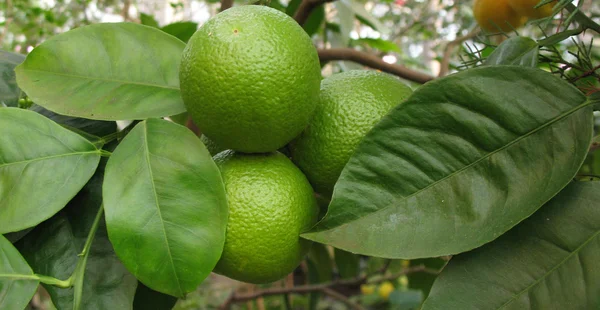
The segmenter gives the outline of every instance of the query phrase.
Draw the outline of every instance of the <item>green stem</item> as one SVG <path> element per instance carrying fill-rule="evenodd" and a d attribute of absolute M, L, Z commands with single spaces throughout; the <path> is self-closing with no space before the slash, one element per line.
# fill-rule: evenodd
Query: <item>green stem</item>
<path fill-rule="evenodd" d="M 564 31 L 550 36 L 542 40 L 538 41 L 539 46 L 543 47 L 544 46 L 551 46 L 566 39 L 567 39 L 572 36 L 577 35 L 581 33 L 585 30 L 583 27 L 577 27 L 579 28 Z"/>
<path fill-rule="evenodd" d="M 591 29 L 597 32 L 598 33 L 600 33 L 600 26 L 591 19 L 580 10 L 572 3 L 570 3 L 565 7 L 569 12 L 574 13 L 573 19 L 577 21 L 580 25 L 584 27 L 584 31 L 586 29 Z"/>
<path fill-rule="evenodd" d="M 73 309 L 76 310 L 82 309 L 81 308 L 83 289 L 83 284 L 85 269 L 91 246 L 103 214 L 103 205 L 101 205 L 95 218 L 82 251 L 79 255 L 80 257 L 74 272 L 69 279 L 70 283 L 72 283 L 74 287 L 74 298 Z"/>
<path fill-rule="evenodd" d="M 71 285 L 69 280 L 60 280 L 56 278 L 48 276 L 36 274 L 27 275 L 23 274 L 0 274 L 0 278 L 5 278 L 19 280 L 31 280 L 38 281 L 45 284 L 56 286 L 62 288 L 69 288 Z"/>

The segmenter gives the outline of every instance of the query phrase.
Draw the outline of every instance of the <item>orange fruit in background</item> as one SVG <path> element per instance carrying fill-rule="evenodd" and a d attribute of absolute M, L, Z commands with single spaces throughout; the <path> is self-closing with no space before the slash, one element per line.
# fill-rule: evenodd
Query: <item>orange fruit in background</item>
<path fill-rule="evenodd" d="M 538 19 L 550 16 L 553 10 L 553 7 L 556 3 L 556 1 L 545 5 L 536 9 L 537 8 L 533 8 L 542 1 L 538 0 L 508 0 L 508 3 L 517 13 L 530 19 Z"/>
<path fill-rule="evenodd" d="M 524 25 L 527 19 L 526 17 L 520 14 L 510 6 L 508 0 L 475 0 L 473 10 L 475 19 L 482 29 L 488 32 L 510 32 Z"/>

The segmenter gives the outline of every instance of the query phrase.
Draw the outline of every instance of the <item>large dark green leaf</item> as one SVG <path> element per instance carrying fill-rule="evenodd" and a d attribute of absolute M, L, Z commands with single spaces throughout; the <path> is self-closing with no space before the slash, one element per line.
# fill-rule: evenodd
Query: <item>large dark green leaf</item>
<path fill-rule="evenodd" d="M 88 140 L 62 127 L 43 116 L 31 111 L 14 108 L 0 108 L 0 178 L 0 233 L 14 232 L 36 225 L 52 216 L 65 206 L 79 191 L 92 176 L 99 162 L 101 152 Z"/>
<path fill-rule="evenodd" d="M 586 155 L 592 135 L 592 110 L 589 101 L 573 86 L 549 73 L 533 68 L 509 66 L 475 68 L 428 83 L 420 88 L 404 103 L 396 107 L 368 133 L 345 168 L 335 188 L 327 216 L 312 230 L 303 237 L 361 254 L 393 258 L 417 258 L 443 256 L 467 251 L 493 240 L 529 216 L 564 187 L 577 172 Z"/>
<path fill-rule="evenodd" d="M 505 41 L 489 55 L 485 61 L 485 65 L 516 65 L 533 67 L 537 67 L 539 48 L 537 42 L 529 38 L 525 37 L 516 36 Z"/>
<path fill-rule="evenodd" d="M 18 105 L 18 101 L 21 95 L 21 91 L 16 82 L 14 68 L 25 59 L 25 55 L 11 53 L 6 51 L 0 50 L 0 106 L 5 105 L 14 107 Z"/>
<path fill-rule="evenodd" d="M 453 257 L 434 285 L 422 309 L 600 309 L 600 182 L 575 182 L 567 187 L 537 213 L 493 242 L 473 251 Z"/>
<path fill-rule="evenodd" d="M 124 139 L 109 159 L 103 191 L 108 231 L 116 252 L 125 265 L 137 278 L 151 289 L 181 298 L 187 293 L 194 290 L 212 270 L 220 257 L 224 243 L 227 217 L 227 208 L 224 186 L 218 169 L 207 150 L 197 137 L 185 127 L 164 120 L 150 119 L 137 125 Z"/>
<path fill-rule="evenodd" d="M 21 255 L 6 238 L 0 235 L 0 309 L 24 309 L 31 299 L 35 292 L 39 283 L 37 280 L 27 277 L 33 277 L 33 272 Z"/>
<path fill-rule="evenodd" d="M 68 116 L 60 115 L 35 104 L 29 109 L 41 114 L 61 125 L 79 130 L 99 138 L 115 133 L 117 130 L 117 125 L 115 121 L 102 121 L 86 119 Z"/>
<path fill-rule="evenodd" d="M 75 29 L 53 37 L 35 48 L 16 69 L 18 84 L 34 102 L 54 112 L 65 115 L 91 119 L 108 120 L 139 119 L 172 115 L 184 112 L 185 108 L 180 97 L 178 71 L 181 54 L 185 46 L 183 42 L 158 29 L 137 24 L 121 23 L 96 24 Z"/>
<path fill-rule="evenodd" d="M 102 203 L 102 194 L 103 164 L 75 198 L 71 200 L 65 209 L 55 216 L 39 225 L 30 233 L 21 240 L 17 245 L 34 270 L 38 273 L 52 276 L 59 279 L 66 279 L 73 273 L 79 259 L 78 255 L 82 250 L 96 215 Z M 116 256 L 108 238 L 104 221 L 101 221 L 90 250 L 85 271 L 83 285 L 83 295 L 81 309 L 90 310 L 115 309 L 131 309 L 136 288 L 137 281 L 133 275 L 129 273 Z M 46 290 L 50 293 L 54 304 L 58 309 L 73 310 L 74 288 L 66 289 L 59 288 L 49 285 L 45 285 Z"/>
<path fill-rule="evenodd" d="M 196 31 L 198 27 L 198 24 L 193 22 L 177 22 L 165 26 L 160 29 L 171 35 L 176 37 L 182 41 L 187 42 Z"/>

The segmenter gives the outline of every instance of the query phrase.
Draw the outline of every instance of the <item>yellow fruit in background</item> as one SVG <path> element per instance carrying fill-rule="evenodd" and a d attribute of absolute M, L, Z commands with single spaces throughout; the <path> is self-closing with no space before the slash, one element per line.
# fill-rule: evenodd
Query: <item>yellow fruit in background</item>
<path fill-rule="evenodd" d="M 355 70 L 332 75 L 321 82 L 320 102 L 310 123 L 304 132 L 296 139 L 290 143 L 292 159 L 306 175 L 317 193 L 330 197 L 337 180 L 346 164 L 362 139 L 377 122 L 394 107 L 401 103 L 412 93 L 411 89 L 397 78 L 388 74 L 367 70 Z"/>
<path fill-rule="evenodd" d="M 518 13 L 509 5 L 507 0 L 475 0 L 473 10 L 475 19 L 482 29 L 488 32 L 510 32 L 520 27 L 525 24 L 526 18 Z"/>
<path fill-rule="evenodd" d="M 394 286 L 391 282 L 387 281 L 382 283 L 381 283 L 378 289 L 378 293 L 380 297 L 386 300 L 388 299 L 390 294 L 394 291 Z"/>
<path fill-rule="evenodd" d="M 375 285 L 369 284 L 362 284 L 360 287 L 361 293 L 364 295 L 369 295 L 374 293 L 375 291 Z"/>
<path fill-rule="evenodd" d="M 227 150 L 213 157 L 220 169 L 225 187 L 229 210 L 225 244 L 222 255 L 214 271 L 236 280 L 252 283 L 269 283 L 283 278 L 297 267 L 309 249 L 310 242 L 298 236 L 312 227 L 316 222 L 318 209 L 312 188 L 304 175 L 287 157 L 278 152 L 263 154 L 245 154 Z"/>
<path fill-rule="evenodd" d="M 182 100 L 201 132 L 223 148 L 249 153 L 270 152 L 282 147 L 299 134 L 306 126 L 317 104 L 321 77 L 321 69 L 316 49 L 310 38 L 299 24 L 285 13 L 265 6 L 245 5 L 228 9 L 218 14 L 202 25 L 190 39 L 182 55 L 179 78 Z"/>
<path fill-rule="evenodd" d="M 538 8 L 534 8 L 537 4 L 541 2 L 540 0 L 508 0 L 509 5 L 519 14 L 526 17 L 530 19 L 538 19 L 550 16 L 552 13 L 553 7 L 557 2 L 550 3 Z"/>

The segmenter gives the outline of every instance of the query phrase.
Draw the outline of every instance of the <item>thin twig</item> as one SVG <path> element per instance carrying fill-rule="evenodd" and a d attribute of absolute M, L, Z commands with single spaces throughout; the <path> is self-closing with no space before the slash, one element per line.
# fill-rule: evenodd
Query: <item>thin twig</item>
<path fill-rule="evenodd" d="M 300 4 L 294 15 L 294 19 L 301 25 L 304 25 L 310 15 L 314 9 L 326 3 L 336 1 L 334 0 L 303 0 Z"/>
<path fill-rule="evenodd" d="M 327 291 L 342 286 L 354 286 L 367 283 L 369 275 L 364 275 L 349 279 L 341 279 L 327 283 L 306 285 L 283 288 L 278 287 L 274 288 L 269 288 L 249 293 L 238 294 L 234 292 L 229 297 L 218 309 L 229 309 L 232 303 L 243 302 L 256 299 L 262 297 L 267 296 L 287 294 L 304 294 L 314 292 L 321 292 L 332 297 Z M 424 265 L 419 265 L 406 268 L 397 273 L 382 277 L 368 282 L 371 283 L 378 283 L 394 279 L 404 275 L 420 272 L 424 272 L 434 274 L 439 274 L 439 270 L 432 269 L 428 268 Z"/>
<path fill-rule="evenodd" d="M 377 69 L 400 77 L 411 81 L 423 84 L 434 79 L 433 76 L 413 70 L 401 65 L 387 63 L 378 57 L 373 55 L 350 48 L 333 48 L 329 49 L 318 49 L 318 54 L 321 61 L 322 62 L 341 60 L 352 61 L 374 69 Z"/>
<path fill-rule="evenodd" d="M 364 308 L 358 304 L 354 302 L 353 302 L 347 297 L 329 288 L 326 288 L 321 291 L 325 294 L 329 296 L 340 301 L 350 308 L 350 309 L 359 310 L 363 310 Z"/>
<path fill-rule="evenodd" d="M 465 41 L 473 38 L 477 36 L 480 32 L 480 28 L 475 28 L 467 34 L 463 36 L 459 37 L 452 41 L 448 43 L 445 47 L 442 60 L 440 66 L 440 71 L 438 75 L 440 78 L 448 74 L 449 70 L 450 59 L 453 51 L 455 47 L 460 45 Z"/>

